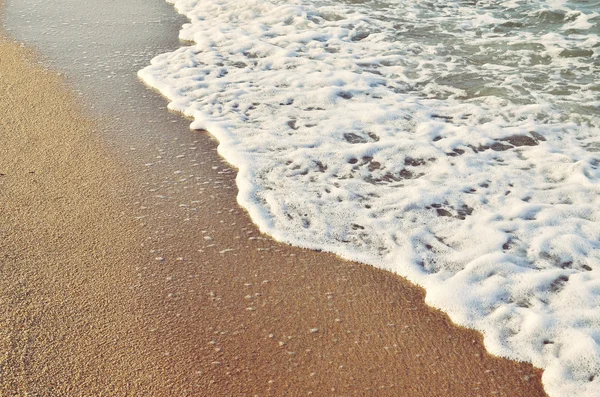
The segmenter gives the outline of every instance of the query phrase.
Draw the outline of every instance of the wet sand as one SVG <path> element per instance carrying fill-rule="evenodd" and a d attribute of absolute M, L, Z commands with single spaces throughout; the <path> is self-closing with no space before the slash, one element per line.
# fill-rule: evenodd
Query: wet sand
<path fill-rule="evenodd" d="M 207 133 L 182 131 L 186 121 L 174 122 L 172 128 L 147 124 L 147 129 L 135 128 L 135 120 L 124 115 L 118 123 L 87 108 L 91 98 L 77 99 L 57 73 L 44 70 L 29 51 L 3 38 L 0 43 L 0 273 L 0 395 L 73 396 L 255 396 L 351 396 L 545 396 L 540 383 L 541 372 L 531 366 L 493 357 L 485 352 L 480 334 L 454 326 L 444 314 L 423 305 L 424 291 L 390 273 L 340 259 L 332 255 L 288 247 L 260 234 L 245 212 L 236 205 L 235 172 L 216 155 L 216 143 Z M 178 116 L 147 109 L 137 109 L 165 120 Z"/>

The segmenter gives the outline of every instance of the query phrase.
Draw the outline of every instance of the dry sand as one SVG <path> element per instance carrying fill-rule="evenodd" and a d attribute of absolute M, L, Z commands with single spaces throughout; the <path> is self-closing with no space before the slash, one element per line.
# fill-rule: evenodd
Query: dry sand
<path fill-rule="evenodd" d="M 398 276 L 366 266 L 344 261 L 334 256 L 290 247 L 262 236 L 235 202 L 234 172 L 216 155 L 214 140 L 197 131 L 193 147 L 182 148 L 198 166 L 195 178 L 176 178 L 169 167 L 127 168 L 114 159 L 116 152 L 104 147 L 95 126 L 58 76 L 36 64 L 35 56 L 15 43 L 0 39 L 0 396 L 372 396 L 545 396 L 540 383 L 540 369 L 487 355 L 480 334 L 454 326 L 445 315 L 423 305 L 424 292 Z M 164 163 L 177 155 L 161 151 Z"/>
<path fill-rule="evenodd" d="M 131 293 L 132 266 L 139 254 L 139 227 L 122 210 L 123 173 L 105 154 L 93 133 L 94 125 L 83 117 L 71 94 L 57 76 L 35 65 L 32 54 L 13 43 L 0 39 L 0 366 L 0 396 L 48 396 L 111 395 L 131 381 L 131 391 L 135 390 L 136 377 L 135 367 L 146 358 L 136 353 L 141 347 L 136 317 L 142 314 L 134 309 L 136 297 Z M 146 368 L 151 371 L 152 362 Z"/>

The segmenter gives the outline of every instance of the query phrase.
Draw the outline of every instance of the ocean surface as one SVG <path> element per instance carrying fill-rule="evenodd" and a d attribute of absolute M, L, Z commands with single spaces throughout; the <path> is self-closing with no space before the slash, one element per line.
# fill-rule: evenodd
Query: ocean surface
<path fill-rule="evenodd" d="M 170 100 L 169 108 L 193 118 L 191 129 L 206 129 L 220 140 L 219 152 L 238 169 L 239 203 L 248 210 L 262 231 L 290 244 L 326 251 L 396 272 L 427 289 L 427 303 L 448 313 L 454 322 L 483 332 L 487 349 L 497 355 L 529 362 L 544 369 L 543 383 L 550 396 L 598 396 L 600 373 L 600 1 L 553 0 L 501 1 L 315 0 L 170 0 L 190 21 L 179 34 L 189 45 L 159 56 L 138 75 Z"/>

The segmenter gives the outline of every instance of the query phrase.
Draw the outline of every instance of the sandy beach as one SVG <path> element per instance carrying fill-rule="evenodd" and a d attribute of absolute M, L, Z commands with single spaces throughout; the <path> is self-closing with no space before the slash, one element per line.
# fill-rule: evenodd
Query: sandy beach
<path fill-rule="evenodd" d="M 35 53 L 4 37 L 0 41 L 0 272 L 0 396 L 411 396 L 544 396 L 539 369 L 486 354 L 480 334 L 453 325 L 446 315 L 424 305 L 424 291 L 393 274 L 330 255 L 283 245 L 261 234 L 236 202 L 235 171 L 216 154 L 217 143 L 205 131 L 184 132 L 187 121 L 181 120 L 170 130 L 161 127 L 138 138 L 127 138 L 136 132 L 122 132 L 129 145 L 109 141 L 116 127 L 105 133 L 104 120 L 86 107 L 87 102 L 77 97 L 62 77 L 40 65 Z M 165 111 L 155 117 L 166 119 L 179 117 Z M 128 125 L 126 118 L 115 125 Z"/>

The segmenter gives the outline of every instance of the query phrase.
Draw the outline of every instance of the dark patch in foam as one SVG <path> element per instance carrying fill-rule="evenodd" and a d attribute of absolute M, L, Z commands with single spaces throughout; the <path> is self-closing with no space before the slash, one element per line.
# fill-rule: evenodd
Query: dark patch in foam
<path fill-rule="evenodd" d="M 439 209 L 436 209 L 437 216 L 446 217 L 451 217 L 453 216 L 452 213 L 442 208 L 437 208 Z"/>
<path fill-rule="evenodd" d="M 461 220 L 465 220 L 467 216 L 472 215 L 474 209 L 465 204 L 461 205 L 458 209 L 452 206 L 445 202 L 443 205 L 438 203 L 431 204 L 431 206 L 426 206 L 425 209 L 435 209 L 437 217 L 452 217 Z M 437 239 L 444 244 L 446 244 L 439 238 Z M 455 214 L 451 211 L 456 211 L 456 216 Z"/>
<path fill-rule="evenodd" d="M 255 59 L 259 58 L 259 55 L 257 53 L 243 52 L 243 55 L 247 58 L 251 59 Z"/>
<path fill-rule="evenodd" d="M 367 182 L 376 185 L 380 185 L 395 182 L 399 182 L 403 180 L 411 179 L 415 179 L 420 177 L 424 174 L 418 174 L 416 175 L 410 171 L 404 169 L 396 174 L 389 172 L 380 177 L 374 177 L 370 175 L 363 179 Z"/>
<path fill-rule="evenodd" d="M 453 149 L 453 152 L 447 153 L 445 154 L 450 157 L 454 157 L 459 156 L 465 153 L 466 152 L 462 149 L 457 148 Z"/>
<path fill-rule="evenodd" d="M 527 308 L 531 307 L 531 305 L 529 301 L 523 300 L 519 300 L 521 301 L 515 302 L 516 306 L 523 308 Z"/>
<path fill-rule="evenodd" d="M 514 245 L 514 242 L 512 238 L 508 238 L 508 240 L 502 245 L 503 250 L 507 250 L 511 249 Z"/>
<path fill-rule="evenodd" d="M 516 147 L 527 146 L 534 146 L 538 145 L 538 141 L 531 137 L 524 135 L 514 135 L 500 140 L 507 142 L 512 145 Z"/>
<path fill-rule="evenodd" d="M 457 211 L 458 215 L 457 218 L 462 220 L 466 219 L 466 216 L 468 216 L 472 215 L 474 209 L 465 204 L 463 204 Z"/>
<path fill-rule="evenodd" d="M 415 167 L 420 166 L 426 164 L 426 160 L 422 159 L 415 159 L 410 157 L 406 157 L 404 162 L 405 166 L 411 166 Z"/>
<path fill-rule="evenodd" d="M 305 228 L 309 228 L 311 224 L 310 220 L 309 220 L 306 218 L 302 218 L 302 221 L 303 225 L 301 225 Z"/>
<path fill-rule="evenodd" d="M 371 34 L 368 32 L 358 32 L 350 39 L 354 42 L 357 42 L 362 40 L 368 37 Z"/>
<path fill-rule="evenodd" d="M 373 141 L 378 142 L 380 140 L 379 136 L 372 132 L 367 132 L 367 134 Z"/>
<path fill-rule="evenodd" d="M 405 168 L 395 173 L 387 172 L 382 175 L 378 173 L 378 175 L 368 175 L 364 177 L 364 181 L 375 185 L 379 185 L 396 182 L 409 179 L 417 179 L 424 175 L 422 172 L 417 174 Z M 386 167 L 377 161 L 373 161 L 373 156 L 363 156 L 360 163 L 358 159 L 354 158 L 349 159 L 348 163 L 353 165 L 351 173 L 355 173 L 362 167 L 367 166 L 367 170 L 372 173 L 378 171 L 384 171 Z M 425 160 L 421 159 L 413 160 L 409 158 L 406 162 L 410 164 L 418 165 L 425 164 Z M 347 176 L 343 177 L 337 176 L 338 178 L 343 179 L 352 178 L 352 176 Z"/>
<path fill-rule="evenodd" d="M 545 141 L 546 139 L 541 135 L 534 132 L 529 133 L 533 136 L 521 135 L 515 135 L 500 139 L 491 145 L 481 145 L 476 147 L 472 145 L 467 146 L 476 153 L 485 151 L 490 149 L 496 151 L 506 151 L 513 148 L 517 147 L 530 146 L 535 146 L 539 144 L 539 141 Z"/>
<path fill-rule="evenodd" d="M 564 286 L 569 279 L 569 276 L 565 275 L 562 275 L 553 281 L 550 285 L 550 291 L 554 293 L 560 292 L 564 287 Z"/>
<path fill-rule="evenodd" d="M 505 151 L 509 149 L 513 148 L 513 146 L 504 144 L 500 142 L 497 142 L 488 147 L 491 149 L 495 151 Z M 484 148 L 483 150 L 487 150 L 484 145 L 483 149 Z M 480 151 L 482 151 L 481 148 L 480 146 Z"/>
<path fill-rule="evenodd" d="M 325 165 L 320 161 L 313 161 L 317 167 L 319 172 L 323 173 L 329 168 Z"/>
<path fill-rule="evenodd" d="M 368 166 L 368 170 L 371 172 L 375 171 L 379 169 L 381 169 L 381 163 L 375 161 L 371 161 Z"/>
<path fill-rule="evenodd" d="M 566 262 L 561 262 L 559 265 L 560 268 L 565 269 L 571 269 L 573 265 L 573 261 L 564 261 Z"/>
<path fill-rule="evenodd" d="M 344 135 L 344 139 L 348 142 L 352 144 L 368 143 L 367 142 L 369 141 L 367 139 L 357 134 L 353 133 L 345 133 Z"/>
<path fill-rule="evenodd" d="M 530 135 L 534 138 L 539 142 L 540 141 L 546 141 L 546 138 L 542 135 L 534 131 L 529 131 Z"/>

